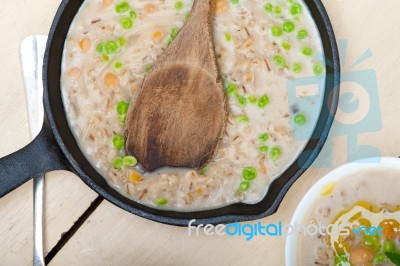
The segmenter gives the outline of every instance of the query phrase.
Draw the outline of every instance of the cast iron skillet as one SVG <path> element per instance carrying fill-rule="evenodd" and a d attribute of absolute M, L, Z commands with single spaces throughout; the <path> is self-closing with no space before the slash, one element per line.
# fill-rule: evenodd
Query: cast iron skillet
<path fill-rule="evenodd" d="M 44 104 L 46 116 L 42 130 L 36 139 L 26 147 L 15 153 L 0 159 L 0 198 L 38 174 L 54 170 L 62 170 L 69 169 L 76 173 L 85 183 L 103 197 L 124 210 L 148 219 L 163 223 L 175 225 L 187 225 L 191 219 L 197 219 L 194 224 L 219 223 L 226 223 L 259 219 L 272 214 L 278 209 L 280 203 L 290 187 L 312 163 L 319 153 L 327 137 L 336 112 L 339 94 L 340 67 L 337 47 L 332 27 L 326 12 L 320 0 L 305 0 L 318 27 L 322 40 L 327 61 L 326 67 L 327 73 L 324 102 L 321 113 L 312 137 L 298 160 L 294 163 L 278 178 L 272 183 L 266 196 L 256 204 L 235 204 L 212 210 L 192 212 L 179 212 L 158 210 L 150 208 L 124 197 L 108 185 L 104 178 L 92 167 L 79 148 L 75 139 L 69 127 L 63 105 L 60 88 L 61 64 L 65 38 L 74 17 L 85 0 L 64 0 L 59 7 L 50 31 L 44 61 L 43 77 L 44 83 Z"/>

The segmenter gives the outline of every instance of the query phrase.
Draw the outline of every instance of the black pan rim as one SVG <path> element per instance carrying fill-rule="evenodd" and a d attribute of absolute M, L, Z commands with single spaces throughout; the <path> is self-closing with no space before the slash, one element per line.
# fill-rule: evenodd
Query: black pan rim
<path fill-rule="evenodd" d="M 61 124 L 59 112 L 64 113 L 64 109 L 60 110 L 55 107 L 53 98 L 60 95 L 60 78 L 58 78 L 58 88 L 51 86 L 49 77 L 53 80 L 52 75 L 60 76 L 60 71 L 54 68 L 54 66 L 61 68 L 61 64 L 57 64 L 52 56 L 53 53 L 63 53 L 55 48 L 64 46 L 65 39 L 57 38 L 62 20 L 70 5 L 81 5 L 84 0 L 63 0 L 56 14 L 50 30 L 49 36 L 44 59 L 43 72 L 44 96 L 44 106 L 48 121 L 58 144 L 63 153 L 75 172 L 84 182 L 101 196 L 117 206 L 129 212 L 144 218 L 166 224 L 182 226 L 187 226 L 192 219 L 197 219 L 193 224 L 218 224 L 247 221 L 260 219 L 275 213 L 287 192 L 292 185 L 309 167 L 319 154 L 328 136 L 336 111 L 339 97 L 340 69 L 339 55 L 334 32 L 325 8 L 320 0 L 305 0 L 306 5 L 311 9 L 314 21 L 316 22 L 322 38 L 327 37 L 327 43 L 323 42 L 326 57 L 328 51 L 330 56 L 331 71 L 330 88 L 326 92 L 324 102 L 327 106 L 326 116 L 321 123 L 322 114 L 317 122 L 322 126 L 314 141 L 309 140 L 307 147 L 311 148 L 306 160 L 300 164 L 297 159 L 290 167 L 287 172 L 294 167 L 296 168 L 293 174 L 281 185 L 277 185 L 279 189 L 274 198 L 270 200 L 271 204 L 264 209 L 262 205 L 270 193 L 270 190 L 259 203 L 253 204 L 238 203 L 215 209 L 193 212 L 164 211 L 151 208 L 124 197 L 109 186 L 105 186 L 95 181 L 93 176 L 88 175 L 87 170 L 82 169 L 80 157 L 75 156 L 71 153 L 80 151 L 71 151 L 66 142 L 71 140 L 65 137 L 66 131 L 70 130 L 68 125 Z M 319 15 L 320 23 L 318 24 L 312 10 Z M 257 208 L 263 208 L 263 211 L 255 211 L 257 204 L 262 204 Z M 282 176 L 275 180 L 272 185 L 283 176 L 286 172 Z M 76 13 L 68 19 L 72 20 Z M 321 30 L 319 24 L 324 25 Z M 95 172 L 100 176 L 92 167 Z"/>

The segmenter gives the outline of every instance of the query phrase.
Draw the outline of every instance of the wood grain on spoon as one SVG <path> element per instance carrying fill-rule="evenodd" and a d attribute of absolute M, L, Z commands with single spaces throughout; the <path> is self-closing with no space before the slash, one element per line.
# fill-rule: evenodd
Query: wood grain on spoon
<path fill-rule="evenodd" d="M 195 0 L 190 17 L 181 30 L 174 41 L 164 52 L 152 67 L 152 71 L 146 76 L 139 92 L 132 98 L 127 118 L 127 125 L 125 133 L 125 149 L 128 154 L 136 156 L 145 168 L 150 171 L 165 166 L 199 168 L 211 160 L 218 146 L 225 128 L 225 124 L 227 116 L 227 107 L 226 98 L 217 67 L 209 18 L 211 9 L 210 0 Z"/>

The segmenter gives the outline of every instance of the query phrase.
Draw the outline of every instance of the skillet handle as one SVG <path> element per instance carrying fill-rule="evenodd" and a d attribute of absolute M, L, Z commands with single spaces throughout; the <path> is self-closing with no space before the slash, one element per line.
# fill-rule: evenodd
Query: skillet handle
<path fill-rule="evenodd" d="M 0 198 L 23 184 L 35 176 L 44 173 L 55 170 L 67 170 L 67 163 L 57 144 L 52 132 L 45 119 L 42 129 L 37 137 L 29 144 L 27 146 L 16 152 L 0 159 Z"/>

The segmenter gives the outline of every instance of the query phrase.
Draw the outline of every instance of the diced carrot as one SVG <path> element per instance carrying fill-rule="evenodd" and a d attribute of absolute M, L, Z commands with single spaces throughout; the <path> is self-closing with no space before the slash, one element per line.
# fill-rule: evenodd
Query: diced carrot
<path fill-rule="evenodd" d="M 104 77 L 104 84 L 107 88 L 112 90 L 116 89 L 116 88 L 119 84 L 119 80 L 117 76 L 115 74 L 111 73 L 107 73 Z"/>
<path fill-rule="evenodd" d="M 159 43 L 161 42 L 164 37 L 164 32 L 160 30 L 156 30 L 155 32 L 154 30 L 152 37 L 154 41 L 154 42 Z"/>
<path fill-rule="evenodd" d="M 260 170 L 262 174 L 267 174 L 267 168 L 263 163 L 260 167 Z"/>
<path fill-rule="evenodd" d="M 80 41 L 79 45 L 82 52 L 85 52 L 89 51 L 89 50 L 91 46 L 91 41 L 89 39 L 85 38 L 84 38 Z"/>
<path fill-rule="evenodd" d="M 70 69 L 67 73 L 68 76 L 71 77 L 79 77 L 81 75 L 81 71 L 80 68 L 74 67 Z"/>
<path fill-rule="evenodd" d="M 150 3 L 149 3 L 145 5 L 144 8 L 145 12 L 148 13 L 152 13 L 154 12 L 156 8 L 154 4 Z"/>
<path fill-rule="evenodd" d="M 102 5 L 101 3 L 102 8 L 106 8 L 110 6 L 112 5 L 110 4 L 112 4 L 114 0 L 102 0 Z"/>
<path fill-rule="evenodd" d="M 134 183 L 140 182 L 142 180 L 142 176 L 137 172 L 135 171 L 131 171 L 129 177 L 129 182 Z"/>

